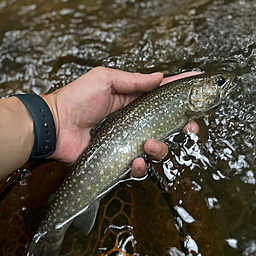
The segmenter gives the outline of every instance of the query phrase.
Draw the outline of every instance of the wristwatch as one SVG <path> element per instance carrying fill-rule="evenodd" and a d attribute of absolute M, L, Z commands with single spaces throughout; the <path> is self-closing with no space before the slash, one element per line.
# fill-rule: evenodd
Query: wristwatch
<path fill-rule="evenodd" d="M 34 145 L 30 156 L 29 161 L 39 160 L 40 159 L 45 158 L 50 155 L 55 151 L 56 147 L 56 131 L 54 119 L 50 109 L 47 104 L 43 99 L 43 98 L 36 94 L 14 94 L 15 97 L 19 98 L 27 108 L 31 114 L 33 119 L 34 131 Z"/>

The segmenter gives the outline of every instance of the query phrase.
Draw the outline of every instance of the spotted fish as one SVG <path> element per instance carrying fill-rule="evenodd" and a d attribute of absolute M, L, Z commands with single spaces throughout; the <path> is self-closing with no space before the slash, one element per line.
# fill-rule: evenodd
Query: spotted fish
<path fill-rule="evenodd" d="M 98 133 L 78 159 L 72 171 L 57 192 L 55 197 L 46 216 L 33 238 L 26 256 L 55 256 L 59 255 L 63 239 L 66 231 L 72 223 L 81 228 L 84 233 L 88 234 L 93 226 L 98 207 L 99 200 L 115 185 L 126 175 L 132 162 L 137 157 L 143 155 L 144 149 L 144 143 L 150 138 L 163 139 L 186 124 L 191 118 L 197 118 L 209 110 L 220 104 L 223 99 L 228 95 L 233 85 L 233 75 L 229 73 L 221 72 L 217 73 L 207 73 L 183 79 L 163 85 L 145 94 L 122 109 L 118 110 L 98 126 L 95 130 Z M 84 223 L 83 227 L 80 223 Z"/>

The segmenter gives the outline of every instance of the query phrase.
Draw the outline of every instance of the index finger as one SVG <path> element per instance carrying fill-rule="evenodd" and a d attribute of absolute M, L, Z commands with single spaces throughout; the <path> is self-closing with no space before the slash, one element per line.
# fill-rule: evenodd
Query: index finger
<path fill-rule="evenodd" d="M 107 85 L 111 87 L 113 91 L 113 93 L 128 94 L 132 94 L 144 92 L 148 91 L 158 86 L 162 82 L 163 78 L 163 74 L 159 72 L 150 74 L 133 73 L 117 70 L 106 68 L 101 68 L 100 72 L 97 73 L 99 80 L 105 80 L 103 81 L 107 83 Z M 96 69 L 99 71 L 100 68 Z"/>

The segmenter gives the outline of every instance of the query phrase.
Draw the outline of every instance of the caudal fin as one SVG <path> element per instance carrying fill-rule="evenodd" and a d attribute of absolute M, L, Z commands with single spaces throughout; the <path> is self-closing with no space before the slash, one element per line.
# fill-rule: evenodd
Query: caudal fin
<path fill-rule="evenodd" d="M 54 246 L 54 247 L 49 244 L 43 244 L 39 242 L 40 243 L 36 243 L 34 239 L 33 239 L 30 245 L 26 256 L 59 256 L 59 255 L 61 248 L 61 242 L 60 245 L 58 247 Z"/>

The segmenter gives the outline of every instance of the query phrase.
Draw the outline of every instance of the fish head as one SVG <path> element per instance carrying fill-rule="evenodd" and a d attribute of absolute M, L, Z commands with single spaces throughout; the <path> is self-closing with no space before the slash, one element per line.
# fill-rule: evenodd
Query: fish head
<path fill-rule="evenodd" d="M 219 72 L 217 73 L 207 73 L 197 76 L 191 88 L 188 101 L 190 105 L 191 110 L 195 112 L 206 112 L 211 109 L 219 105 L 229 94 L 234 87 L 233 83 L 232 83 L 234 79 L 234 75 L 230 73 L 226 72 Z"/>

